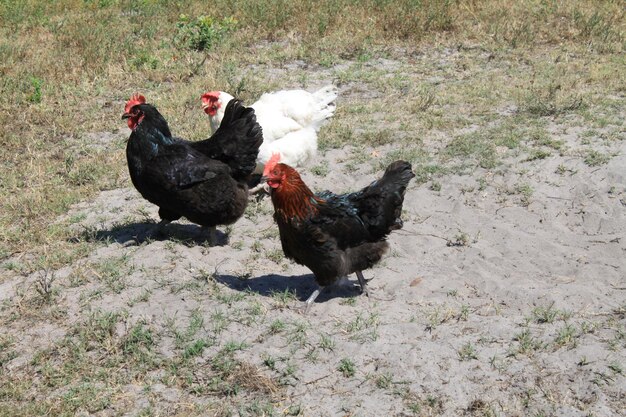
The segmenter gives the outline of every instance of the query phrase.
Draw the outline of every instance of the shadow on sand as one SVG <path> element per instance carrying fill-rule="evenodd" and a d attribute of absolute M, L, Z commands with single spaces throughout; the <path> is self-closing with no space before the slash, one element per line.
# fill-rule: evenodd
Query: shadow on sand
<path fill-rule="evenodd" d="M 267 297 L 271 297 L 280 293 L 290 292 L 294 294 L 296 299 L 300 301 L 305 301 L 317 287 L 313 274 L 308 274 L 292 276 L 270 274 L 244 279 L 236 276 L 220 274 L 214 277 L 216 281 L 234 290 L 241 291 L 250 291 Z M 324 288 L 314 303 L 321 303 L 333 298 L 348 298 L 356 296 L 360 294 L 360 290 L 358 286 L 345 285 L 339 286 L 338 285 Z"/>
<path fill-rule="evenodd" d="M 208 242 L 208 235 L 204 233 L 200 226 L 193 224 L 181 224 L 173 222 L 166 225 L 161 233 L 151 233 L 157 224 L 151 222 L 139 222 L 116 226 L 109 229 L 95 230 L 86 230 L 79 235 L 71 239 L 71 241 L 78 241 L 82 240 L 91 241 L 114 242 L 126 245 L 140 244 L 147 240 L 161 241 L 168 240 L 179 241 L 186 245 L 202 245 Z M 220 246 L 228 243 L 228 235 L 218 230 L 216 231 L 217 243 Z"/>
<path fill-rule="evenodd" d="M 202 228 L 194 224 L 181 224 L 173 222 L 167 225 L 161 234 L 149 235 L 154 228 L 156 224 L 152 222 L 136 222 L 100 230 L 85 230 L 78 236 L 71 238 L 71 241 L 90 241 L 113 242 L 128 246 L 133 245 L 138 245 L 149 239 L 157 241 L 174 240 L 189 246 L 202 245 L 207 243 L 207 237 L 203 232 Z M 215 277 L 216 281 L 232 289 L 239 291 L 251 291 L 267 297 L 272 297 L 279 293 L 289 292 L 294 294 L 297 300 L 305 301 L 317 287 L 313 274 L 308 274 L 292 276 L 270 274 L 244 279 L 235 275 L 221 274 Z M 359 285 L 333 285 L 322 290 L 315 303 L 324 302 L 333 298 L 348 298 L 360 295 Z M 228 235 L 217 229 L 217 240 L 219 246 L 228 244 Z"/>

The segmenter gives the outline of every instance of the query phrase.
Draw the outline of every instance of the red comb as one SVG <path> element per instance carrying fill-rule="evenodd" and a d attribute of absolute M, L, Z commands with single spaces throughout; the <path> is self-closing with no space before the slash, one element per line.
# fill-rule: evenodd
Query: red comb
<path fill-rule="evenodd" d="M 213 101 L 217 101 L 219 100 L 220 92 L 218 91 L 211 91 L 202 95 L 202 102 L 205 103 Z"/>
<path fill-rule="evenodd" d="M 134 93 L 131 97 L 127 102 L 125 106 L 125 113 L 129 113 L 132 107 L 133 107 L 139 104 L 143 104 L 147 101 L 146 100 L 144 96 L 138 93 Z"/>
<path fill-rule="evenodd" d="M 272 153 L 272 155 L 265 165 L 264 169 L 263 176 L 267 177 L 268 175 L 273 169 L 280 160 L 281 156 L 280 153 L 274 152 L 276 153 Z"/>

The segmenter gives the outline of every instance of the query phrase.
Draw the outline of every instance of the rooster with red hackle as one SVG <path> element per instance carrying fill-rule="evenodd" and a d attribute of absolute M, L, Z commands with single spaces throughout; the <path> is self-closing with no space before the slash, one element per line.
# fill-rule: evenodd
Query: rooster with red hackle
<path fill-rule="evenodd" d="M 378 263 L 389 246 L 386 238 L 390 232 L 403 226 L 401 215 L 405 191 L 410 180 L 414 175 L 408 162 L 396 161 L 389 165 L 382 178 L 372 183 L 358 192 L 338 195 L 328 191 L 314 194 L 302 180 L 297 171 L 288 165 L 279 162 L 281 156 L 275 153 L 265 166 L 264 176 L 270 188 L 271 197 L 275 212 L 274 217 L 279 229 L 282 248 L 287 257 L 312 270 L 319 285 L 325 287 L 352 273 L 356 273 L 362 291 L 368 295 L 367 287 L 362 271 Z M 307 310 L 321 292 L 318 287 L 306 301 L 305 306 Z"/>
<path fill-rule="evenodd" d="M 243 214 L 248 202 L 248 189 L 246 181 L 255 168 L 259 148 L 262 142 L 262 131 L 256 120 L 254 110 L 243 106 L 239 100 L 233 100 L 227 104 L 223 124 L 209 139 L 193 142 L 173 137 L 166 120 L 153 105 L 148 104 L 142 95 L 134 94 L 126 104 L 123 118 L 128 119 L 128 126 L 132 131 L 127 144 L 126 152 L 131 180 L 136 188 L 145 199 L 158 206 L 161 221 L 150 234 L 161 231 L 164 225 L 183 216 L 209 230 L 209 241 L 212 246 L 216 243 L 215 225 L 232 224 Z"/>

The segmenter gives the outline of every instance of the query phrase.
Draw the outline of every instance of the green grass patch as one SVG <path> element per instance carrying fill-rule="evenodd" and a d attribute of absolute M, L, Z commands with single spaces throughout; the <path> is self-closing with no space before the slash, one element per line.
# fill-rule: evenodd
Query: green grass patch
<path fill-rule="evenodd" d="M 611 155 L 605 154 L 593 149 L 589 149 L 584 157 L 584 163 L 591 167 L 595 167 L 603 165 L 609 162 Z"/>
<path fill-rule="evenodd" d="M 348 358 L 343 358 L 339 363 L 337 369 L 342 373 L 344 377 L 348 378 L 354 376 L 356 372 L 356 366 L 352 360 Z"/>

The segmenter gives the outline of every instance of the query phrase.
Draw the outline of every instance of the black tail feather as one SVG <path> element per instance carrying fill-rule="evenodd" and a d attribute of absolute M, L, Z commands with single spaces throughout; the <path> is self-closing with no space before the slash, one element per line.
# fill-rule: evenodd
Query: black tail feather
<path fill-rule="evenodd" d="M 228 164 L 232 171 L 232 176 L 237 180 L 244 180 L 255 170 L 259 148 L 263 142 L 262 127 L 257 123 L 254 108 L 244 106 L 240 100 L 233 99 L 226 106 L 225 113 L 219 128 L 209 139 L 193 143 L 194 148 L 213 158 Z"/>
<path fill-rule="evenodd" d="M 411 169 L 410 163 L 400 160 L 394 162 L 388 166 L 382 178 L 365 187 L 361 192 L 354 194 L 352 198 L 354 202 L 359 208 L 360 215 L 368 225 L 368 229 L 374 238 L 383 238 L 393 230 L 400 229 L 403 225 L 401 218 L 402 208 L 404 197 L 409 181 L 415 176 Z"/>

